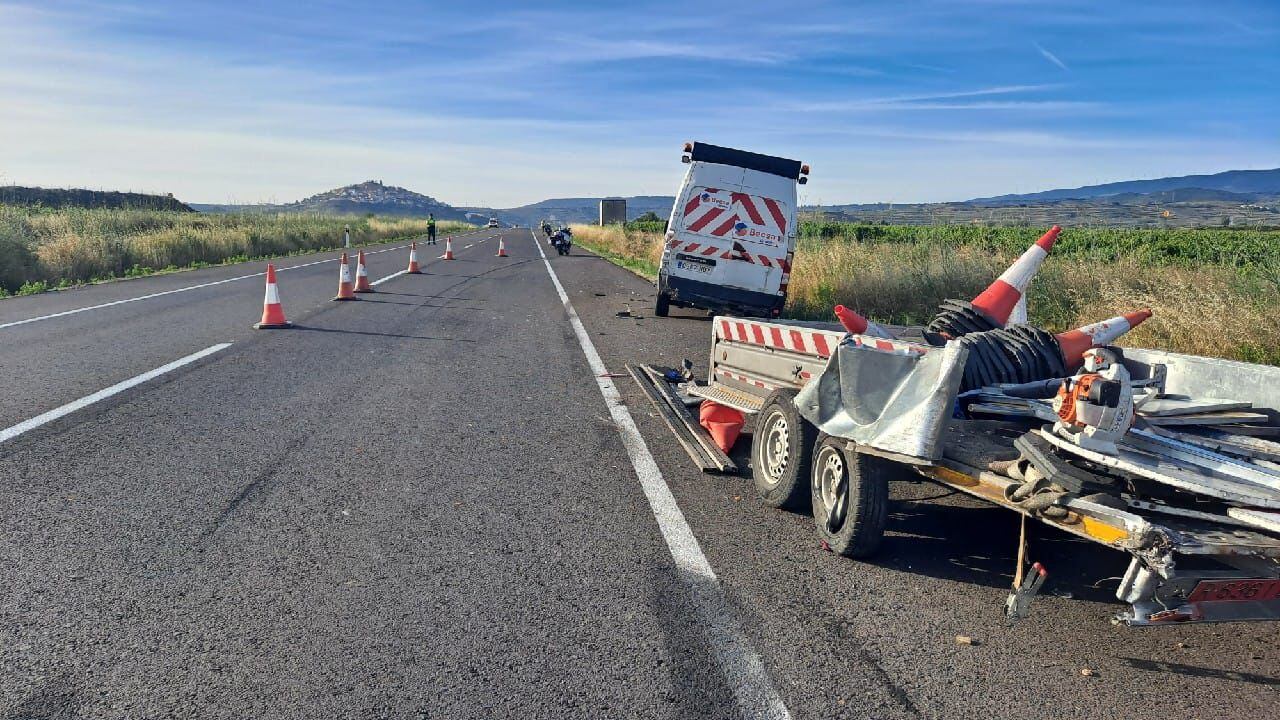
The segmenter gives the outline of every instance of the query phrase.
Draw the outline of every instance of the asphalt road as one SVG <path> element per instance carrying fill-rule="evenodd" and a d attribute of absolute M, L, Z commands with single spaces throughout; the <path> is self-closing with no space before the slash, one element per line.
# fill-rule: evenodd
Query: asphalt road
<path fill-rule="evenodd" d="M 710 326 L 703 317 L 650 318 L 651 286 L 590 254 L 548 258 L 575 312 L 567 311 L 528 230 L 504 230 L 510 259 L 496 258 L 492 231 L 456 243 L 457 261 L 429 261 L 424 275 L 392 277 L 358 303 L 331 303 L 337 272 L 330 255 L 282 260 L 280 267 L 326 262 L 280 273 L 280 291 L 294 330 L 254 332 L 263 294 L 260 275 L 8 327 L 6 323 L 262 272 L 259 262 L 0 302 L 0 352 L 11 388 L 0 402 L 1 429 L 219 343 L 230 346 L 0 444 L 0 717 L 759 718 L 772 697 L 794 718 L 1270 717 L 1280 694 L 1280 632 L 1267 624 L 1136 629 L 1110 626 L 1111 595 L 1124 558 L 1034 527 L 1031 549 L 1054 575 L 1032 618 L 1010 628 L 1001 615 L 1017 537 L 1013 518 L 918 484 L 897 487 L 885 549 L 873 562 L 851 562 L 820 550 L 808 517 L 760 508 L 746 479 L 698 474 L 629 379 L 596 378 L 571 321 L 576 317 L 609 373 L 633 362 L 705 362 Z M 374 281 L 403 269 L 408 252 L 395 245 L 369 259 Z M 643 441 L 626 434 L 631 417 Z"/>

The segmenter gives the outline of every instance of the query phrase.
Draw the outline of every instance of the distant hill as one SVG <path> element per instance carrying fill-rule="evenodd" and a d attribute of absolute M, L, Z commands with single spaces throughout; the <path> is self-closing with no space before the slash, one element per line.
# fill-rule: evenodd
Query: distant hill
<path fill-rule="evenodd" d="M 386 186 L 380 181 L 370 181 L 346 186 L 320 193 L 296 202 L 279 206 L 279 210 L 287 212 L 315 212 L 329 214 L 363 214 L 370 213 L 387 216 L 425 216 L 432 213 L 440 220 L 465 220 L 465 212 L 428 196 L 395 186 Z"/>
<path fill-rule="evenodd" d="M 480 208 L 467 208 L 475 212 L 492 214 L 505 224 L 531 226 L 543 220 L 566 223 L 593 223 L 599 220 L 599 197 L 550 199 L 514 208 L 492 210 Z M 626 196 L 628 221 L 648 212 L 653 212 L 664 219 L 669 217 L 674 201 L 674 196 Z"/>
<path fill-rule="evenodd" d="M 1143 180 L 1125 181 L 1067 189 L 1060 189 L 1024 194 L 1013 194 L 974 199 L 967 202 L 987 206 L 1016 205 L 1057 200 L 1099 198 L 1127 194 L 1149 195 L 1154 193 L 1191 190 L 1208 191 L 1223 191 L 1255 199 L 1259 196 L 1280 195 L 1280 169 L 1265 170 L 1238 170 L 1206 175 L 1192 175 Z"/>
<path fill-rule="evenodd" d="M 193 208 L 177 200 L 171 195 L 155 195 L 138 193 L 76 189 L 55 189 L 15 186 L 0 186 L 0 204 L 50 207 L 55 208 L 80 207 L 87 208 L 126 208 L 194 212 Z"/>

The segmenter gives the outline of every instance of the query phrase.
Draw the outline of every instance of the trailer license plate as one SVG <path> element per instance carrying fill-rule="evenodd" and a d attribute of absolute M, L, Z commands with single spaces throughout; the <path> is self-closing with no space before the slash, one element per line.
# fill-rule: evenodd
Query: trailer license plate
<path fill-rule="evenodd" d="M 1264 601 L 1280 599 L 1280 580 L 1262 579 L 1245 579 L 1241 580 L 1201 580 L 1187 599 L 1191 602 L 1242 601 Z"/>

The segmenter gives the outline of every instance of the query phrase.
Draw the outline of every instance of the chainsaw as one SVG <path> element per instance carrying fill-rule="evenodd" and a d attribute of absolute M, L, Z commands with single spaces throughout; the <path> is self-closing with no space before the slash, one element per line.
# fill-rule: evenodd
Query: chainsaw
<path fill-rule="evenodd" d="M 1078 374 L 1064 380 L 1053 401 L 1053 408 L 1057 415 L 1054 432 L 1081 447 L 1111 455 L 1118 454 L 1117 443 L 1133 425 L 1134 415 L 1133 390 L 1128 372 L 1114 352 L 1103 348 L 1094 348 L 1085 352 L 1083 366 Z"/>

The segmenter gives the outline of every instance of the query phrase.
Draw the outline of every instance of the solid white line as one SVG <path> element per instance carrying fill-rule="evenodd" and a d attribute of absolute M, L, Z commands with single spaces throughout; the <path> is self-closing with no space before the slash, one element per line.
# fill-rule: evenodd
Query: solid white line
<path fill-rule="evenodd" d="M 370 283 L 371 286 L 375 286 L 379 285 L 396 277 L 403 275 L 407 273 L 407 268 L 396 272 L 377 280 Z"/>
<path fill-rule="evenodd" d="M 0 324 L 0 329 L 42 321 L 149 299 L 215 286 L 265 275 L 265 271 L 163 291 L 59 312 L 31 318 Z M 330 258 L 276 269 L 278 273 L 309 267 L 329 262 L 334 262 L 335 258 Z M 365 252 L 366 255 L 378 254 L 408 248 L 407 244 Z"/>
<path fill-rule="evenodd" d="M 534 233 L 534 243 L 550 277 L 593 374 L 682 579 L 689 588 L 722 675 L 732 690 L 744 717 L 751 718 L 790 719 L 789 711 L 775 689 L 762 662 L 734 619 L 718 580 L 686 520 L 605 366 Z"/>
<path fill-rule="evenodd" d="M 0 444 L 24 433 L 152 379 L 230 347 L 231 343 L 220 343 L 91 394 L 0 431 Z"/>

